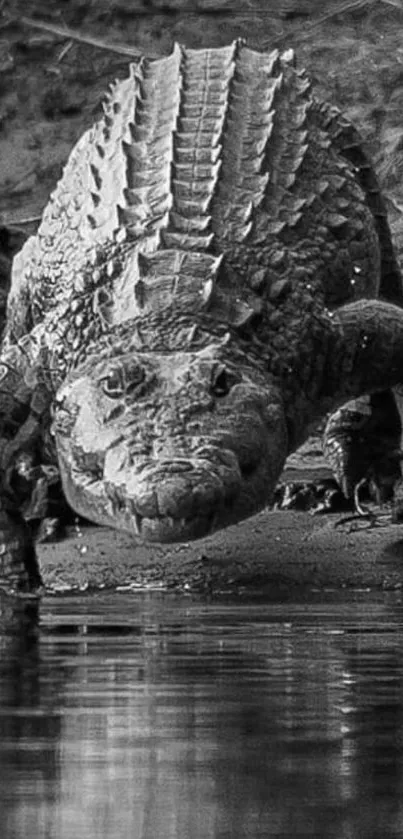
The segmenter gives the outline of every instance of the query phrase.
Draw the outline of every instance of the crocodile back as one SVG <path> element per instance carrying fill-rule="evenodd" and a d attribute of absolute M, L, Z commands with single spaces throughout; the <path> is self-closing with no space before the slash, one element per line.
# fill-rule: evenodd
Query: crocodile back
<path fill-rule="evenodd" d="M 16 260 L 9 306 L 9 332 L 16 338 L 51 311 L 69 307 L 76 297 L 89 292 L 98 299 L 103 288 L 113 322 L 145 315 L 172 302 L 184 302 L 191 308 L 203 307 L 233 325 L 247 325 L 263 307 L 266 319 L 273 320 L 275 310 L 284 305 L 297 309 L 307 295 L 329 307 L 359 297 L 379 294 L 381 245 L 392 263 L 381 212 L 375 215 L 354 164 L 315 102 L 305 72 L 296 68 L 292 51 L 259 53 L 238 41 L 225 48 L 192 50 L 176 46 L 169 57 L 154 61 L 144 59 L 131 67 L 128 79 L 115 83 L 105 104 L 103 118 L 81 137 L 70 156 L 63 175 L 46 208 L 37 235 L 28 242 Z M 17 294 L 26 301 L 24 319 L 15 304 Z"/>
<path fill-rule="evenodd" d="M 401 273 L 392 241 L 387 215 L 386 207 L 375 171 L 365 151 L 362 137 L 356 128 L 338 108 L 327 103 L 318 103 L 318 117 L 321 121 L 324 129 L 329 135 L 335 148 L 354 166 L 357 179 L 363 190 L 368 204 L 373 214 L 379 238 L 381 253 L 381 275 L 379 293 L 381 297 L 398 305 L 403 305 L 403 286 Z"/>

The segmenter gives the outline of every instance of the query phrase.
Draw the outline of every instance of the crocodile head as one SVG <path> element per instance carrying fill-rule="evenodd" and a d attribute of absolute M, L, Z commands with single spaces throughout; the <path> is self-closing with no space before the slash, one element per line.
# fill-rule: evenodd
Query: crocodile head
<path fill-rule="evenodd" d="M 287 438 L 283 406 L 278 390 L 258 364 L 237 356 L 220 340 L 198 350 L 161 352 L 122 348 L 113 344 L 81 364 L 66 379 L 55 399 L 53 428 L 64 490 L 71 506 L 80 514 L 96 522 L 128 531 L 149 541 L 164 542 L 185 541 L 198 538 L 254 514 L 269 501 L 286 456 Z"/>

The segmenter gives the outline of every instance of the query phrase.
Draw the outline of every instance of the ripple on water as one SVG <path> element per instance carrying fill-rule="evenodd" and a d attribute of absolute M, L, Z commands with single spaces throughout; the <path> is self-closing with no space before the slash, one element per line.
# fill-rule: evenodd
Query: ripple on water
<path fill-rule="evenodd" d="M 298 602 L 281 596 L 204 599 L 153 592 L 126 592 L 85 596 L 47 596 L 40 605 L 3 598 L 0 602 L 0 767 L 1 836 L 70 839 L 76 836 L 165 839 L 216 839 L 226 837 L 390 837 L 401 835 L 403 788 L 402 609 L 399 596 L 377 597 L 367 593 L 304 593 Z"/>

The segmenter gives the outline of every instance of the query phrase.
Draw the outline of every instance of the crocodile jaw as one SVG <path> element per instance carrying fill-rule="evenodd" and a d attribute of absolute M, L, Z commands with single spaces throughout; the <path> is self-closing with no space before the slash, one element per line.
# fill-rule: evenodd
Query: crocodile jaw
<path fill-rule="evenodd" d="M 269 481 L 265 462 L 261 461 L 246 478 L 243 474 L 233 452 L 220 450 L 220 463 L 196 460 L 168 461 L 156 465 L 153 461 L 138 474 L 134 469 L 129 473 L 116 472 L 116 484 L 112 479 L 94 481 L 89 475 L 75 475 L 62 451 L 62 447 L 58 444 L 58 454 L 64 490 L 68 501 L 77 512 L 96 523 L 126 531 L 145 541 L 164 543 L 189 541 L 203 537 L 254 514 L 267 503 L 278 476 Z M 222 468 L 224 458 L 232 465 Z"/>
<path fill-rule="evenodd" d="M 105 397 L 99 386 L 107 374 L 102 364 L 66 380 L 55 400 L 54 432 L 63 487 L 68 501 L 78 513 L 95 522 L 127 531 L 149 542 L 178 542 L 196 539 L 253 515 L 269 502 L 287 453 L 287 438 L 283 407 L 277 388 L 259 370 L 233 371 L 235 384 L 225 394 L 213 395 L 211 389 L 211 372 L 217 362 L 214 351 L 207 350 L 200 353 L 174 353 L 162 360 L 155 355 L 138 353 L 119 360 L 119 365 L 132 370 L 140 365 L 144 373 L 143 388 L 129 398 L 126 393 L 124 407 L 120 411 L 118 400 Z M 230 378 L 230 362 L 226 362 L 226 376 Z"/>

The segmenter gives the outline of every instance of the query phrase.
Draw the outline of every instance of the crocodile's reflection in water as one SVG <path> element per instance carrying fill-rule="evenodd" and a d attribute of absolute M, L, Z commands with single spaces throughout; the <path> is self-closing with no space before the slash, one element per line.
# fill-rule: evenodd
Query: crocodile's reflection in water
<path fill-rule="evenodd" d="M 188 839 L 256 836 L 398 837 L 403 817 L 403 778 L 402 609 L 398 597 L 378 598 L 363 593 L 347 597 L 313 594 L 298 599 L 222 598 L 210 601 L 153 593 L 115 594 L 86 597 L 46 597 L 39 607 L 7 598 L 1 599 L 0 724 L 0 804 L 3 839 L 28 835 L 59 839 L 74 837 L 138 837 Z"/>

